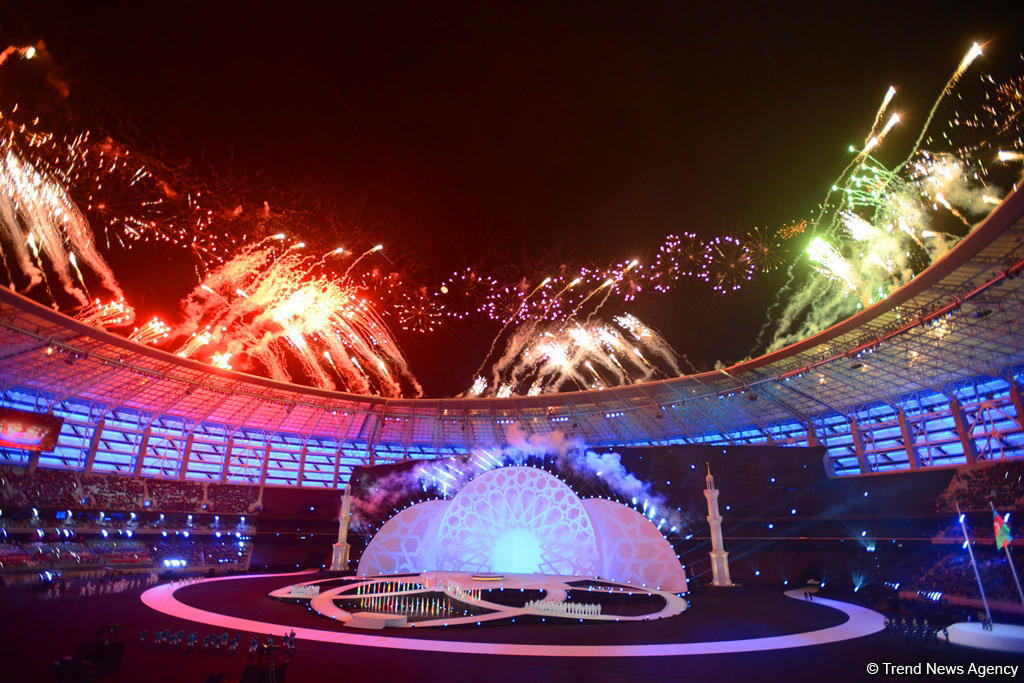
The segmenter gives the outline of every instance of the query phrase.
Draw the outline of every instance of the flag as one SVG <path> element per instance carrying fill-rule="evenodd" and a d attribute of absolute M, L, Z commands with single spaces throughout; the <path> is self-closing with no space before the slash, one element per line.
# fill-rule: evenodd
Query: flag
<path fill-rule="evenodd" d="M 1005 523 L 1001 515 L 993 509 L 994 519 L 994 526 L 995 538 L 997 549 L 1001 549 L 1009 545 L 1012 540 L 1012 536 L 1008 524 Z"/>

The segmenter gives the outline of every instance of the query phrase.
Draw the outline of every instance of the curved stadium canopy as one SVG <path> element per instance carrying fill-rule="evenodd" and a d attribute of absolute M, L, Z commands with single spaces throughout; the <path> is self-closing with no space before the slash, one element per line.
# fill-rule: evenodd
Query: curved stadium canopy
<path fill-rule="evenodd" d="M 53 453 L 33 454 L 17 449 L 0 449 L 0 462 L 199 481 L 296 486 L 340 487 L 355 464 L 450 455 L 560 431 L 593 447 L 692 443 L 729 444 L 825 445 L 827 470 L 836 475 L 864 474 L 938 466 L 1024 455 L 1024 420 L 1019 383 L 1024 367 L 1024 191 L 1016 190 L 948 254 L 891 296 L 822 332 L 775 352 L 717 371 L 602 390 L 497 399 L 387 399 L 320 390 L 217 369 L 96 330 L 12 292 L 0 289 L 0 406 L 58 415 L 65 420 Z"/>

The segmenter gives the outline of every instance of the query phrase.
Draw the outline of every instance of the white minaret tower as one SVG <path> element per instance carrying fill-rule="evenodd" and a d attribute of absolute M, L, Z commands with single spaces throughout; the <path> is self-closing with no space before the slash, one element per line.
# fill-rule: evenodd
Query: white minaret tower
<path fill-rule="evenodd" d="M 719 492 L 715 487 L 713 477 L 708 466 L 704 493 L 708 503 L 708 520 L 711 534 L 712 548 L 710 552 L 714 586 L 732 586 L 727 558 L 729 554 L 724 550 L 724 546 L 721 528 L 722 518 L 719 511 L 718 500 Z"/>
<path fill-rule="evenodd" d="M 347 542 L 348 527 L 351 515 L 351 503 L 350 486 L 347 484 L 342 500 L 342 505 L 338 520 L 338 537 L 337 542 L 333 545 L 332 558 L 330 569 L 333 571 L 347 571 L 349 562 L 350 546 Z"/>

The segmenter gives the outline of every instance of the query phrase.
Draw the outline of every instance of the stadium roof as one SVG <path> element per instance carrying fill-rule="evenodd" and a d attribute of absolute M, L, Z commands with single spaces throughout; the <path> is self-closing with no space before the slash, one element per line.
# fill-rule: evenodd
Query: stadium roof
<path fill-rule="evenodd" d="M 358 446 L 371 458 L 422 457 L 502 445 L 527 437 L 560 431 L 594 446 L 688 443 L 826 443 L 835 472 L 867 472 L 984 459 L 979 439 L 997 440 L 1000 455 L 1022 455 L 1020 394 L 1015 378 L 1024 366 L 1024 191 L 1017 189 L 950 252 L 889 297 L 824 331 L 778 351 L 711 372 L 614 388 L 525 397 L 456 399 L 386 399 L 309 388 L 215 368 L 97 330 L 10 291 L 0 289 L 0 387 L 4 406 L 78 416 L 82 425 L 131 413 L 139 432 L 173 420 L 183 434 L 211 428 L 221 435 L 261 434 L 290 441 Z M 893 448 L 877 447 L 878 423 L 898 431 Z M 1008 418 L 982 430 L 986 408 L 996 408 Z M 929 427 L 930 417 L 946 419 L 946 437 Z M 708 334 L 729 334 L 725 328 Z"/>

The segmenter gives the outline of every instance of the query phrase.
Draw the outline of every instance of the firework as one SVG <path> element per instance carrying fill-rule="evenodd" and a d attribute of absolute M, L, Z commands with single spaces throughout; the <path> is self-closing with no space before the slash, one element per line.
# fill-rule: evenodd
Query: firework
<path fill-rule="evenodd" d="M 304 256 L 300 244 L 284 247 L 269 239 L 244 249 L 213 272 L 183 302 L 188 321 L 175 334 L 186 339 L 176 353 L 228 366 L 261 368 L 273 378 L 290 382 L 294 377 L 288 359 L 298 360 L 305 376 L 324 388 L 397 396 L 411 392 L 419 396 L 421 392 L 389 330 L 366 298 L 345 278 L 330 273 L 322 267 L 323 257 Z"/>
<path fill-rule="evenodd" d="M 435 298 L 428 295 L 426 287 L 420 287 L 406 295 L 406 299 L 395 305 L 397 319 L 402 330 L 408 331 L 418 334 L 426 334 L 434 332 L 440 324 L 444 316 L 443 309 Z"/>
<path fill-rule="evenodd" d="M 778 230 L 777 235 L 781 239 L 786 240 L 791 239 L 805 232 L 808 226 L 808 222 L 805 218 L 798 221 L 794 221 L 783 226 Z"/>
<path fill-rule="evenodd" d="M 766 228 L 755 228 L 747 234 L 746 244 L 751 260 L 759 271 L 767 273 L 773 271 L 783 263 L 784 251 L 778 231 L 772 232 Z"/>
<path fill-rule="evenodd" d="M 949 250 L 959 238 L 945 229 L 935 227 L 950 222 L 939 213 L 951 215 L 961 222 L 960 231 L 973 225 L 970 216 L 985 216 L 1002 193 L 986 182 L 982 151 L 991 156 L 987 144 L 962 145 L 952 152 L 921 149 L 937 111 L 969 67 L 982 53 L 977 43 L 967 53 L 932 106 L 906 159 L 890 169 L 872 155 L 901 118 L 893 113 L 883 127 L 879 128 L 896 91 L 890 88 L 878 110 L 863 149 L 850 151 L 856 154 L 831 187 L 813 224 L 813 234 L 805 253 L 812 267 L 809 278 L 799 285 L 799 295 L 787 301 L 778 299 L 758 338 L 774 327 L 774 339 L 767 345 L 770 350 L 821 331 L 841 316 L 879 300 Z M 791 279 L 782 291 L 796 290 L 795 271 L 790 270 Z M 785 233 L 793 237 L 804 229 Z"/>
<path fill-rule="evenodd" d="M 63 292 L 72 295 L 83 306 L 89 304 L 88 289 L 78 263 L 79 259 L 99 276 L 105 289 L 120 299 L 124 298 L 112 271 L 97 249 L 89 225 L 58 179 L 28 162 L 11 134 L 0 138 L 0 239 L 4 244 L 4 264 L 10 271 L 12 267 L 29 279 L 28 288 L 42 284 L 55 303 L 56 296 L 49 282 L 48 273 L 55 274 Z"/>
<path fill-rule="evenodd" d="M 529 321 L 520 326 L 510 337 L 508 345 L 491 370 L 490 382 L 479 373 L 466 395 L 478 396 L 482 395 L 505 396 L 516 394 L 534 395 L 570 389 L 597 389 L 643 381 L 659 376 L 674 376 L 680 374 L 675 354 L 660 335 L 629 314 L 615 317 L 612 324 L 601 321 L 577 322 L 561 325 Z"/>
<path fill-rule="evenodd" d="M 706 256 L 709 266 L 707 278 L 714 291 L 721 293 L 736 292 L 747 282 L 752 280 L 755 267 L 754 255 L 750 248 L 737 238 L 729 236 L 721 236 L 708 241 L 706 249 Z"/>
<path fill-rule="evenodd" d="M 127 339 L 142 344 L 156 344 L 164 341 L 170 336 L 171 330 L 170 326 L 156 316 L 140 327 L 134 329 Z"/>
<path fill-rule="evenodd" d="M 135 320 L 135 310 L 122 299 L 111 301 L 105 304 L 97 299 L 88 305 L 77 311 L 74 317 L 78 320 L 90 326 L 101 328 L 123 328 L 132 325 Z"/>
<path fill-rule="evenodd" d="M 484 303 L 490 294 L 498 288 L 498 281 L 493 277 L 481 274 L 471 267 L 467 267 L 454 273 L 438 286 L 435 298 L 439 303 L 447 318 L 457 320 L 463 320 L 478 314 L 486 314 Z"/>

